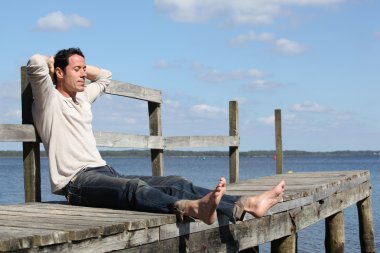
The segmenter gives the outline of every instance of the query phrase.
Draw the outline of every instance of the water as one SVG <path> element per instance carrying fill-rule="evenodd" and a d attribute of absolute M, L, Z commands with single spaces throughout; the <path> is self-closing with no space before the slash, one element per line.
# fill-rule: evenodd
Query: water
<path fill-rule="evenodd" d="M 284 172 L 291 170 L 295 172 L 325 171 L 338 170 L 370 170 L 372 187 L 372 206 L 375 235 L 376 250 L 380 250 L 380 240 L 379 236 L 380 224 L 380 187 L 378 183 L 380 180 L 380 157 L 372 156 L 362 157 L 286 157 L 284 160 Z M 185 158 L 171 157 L 165 157 L 165 174 L 168 175 L 172 174 L 181 175 L 191 180 L 196 184 L 205 187 L 213 186 L 221 176 L 226 176 L 228 181 L 229 162 L 227 157 L 189 157 Z M 0 204 L 24 203 L 24 199 L 22 162 L 21 158 L 0 158 Z M 320 221 L 298 233 L 298 252 L 324 252 L 324 221 Z M 254 158 L 242 157 L 240 160 L 240 180 L 271 175 L 275 174 L 275 162 L 270 158 Z M 151 175 L 150 162 L 150 158 L 108 158 L 106 161 L 121 173 L 126 174 Z M 345 224 L 346 252 L 360 252 L 357 210 L 355 205 L 344 210 L 345 220 Z M 41 173 L 42 201 L 64 200 L 63 196 L 57 196 L 50 193 L 50 185 L 48 177 L 47 161 L 44 157 L 41 162 L 42 169 Z M 269 243 L 259 247 L 261 252 L 270 252 Z"/>

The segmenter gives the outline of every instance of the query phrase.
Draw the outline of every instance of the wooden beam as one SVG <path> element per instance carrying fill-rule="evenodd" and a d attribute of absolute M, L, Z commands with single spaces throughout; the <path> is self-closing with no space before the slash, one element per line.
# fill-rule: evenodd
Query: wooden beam
<path fill-rule="evenodd" d="M 25 202 L 41 202 L 41 187 L 40 164 L 40 146 L 39 142 L 35 142 L 23 142 L 23 154 L 24 176 L 24 180 Z M 33 124 L 32 111 L 33 96 L 30 84 L 27 78 L 26 67 L 21 67 L 21 89 L 22 111 L 22 124 Z M 36 137 L 37 135 L 36 131 L 35 133 Z"/>
<path fill-rule="evenodd" d="M 229 150 L 229 171 L 230 183 L 234 183 L 238 182 L 239 176 L 239 144 L 235 145 L 230 145 Z M 230 101 L 229 104 L 229 135 L 232 137 L 239 138 L 239 121 L 238 112 L 239 114 L 238 106 L 238 102 L 236 101 Z"/>
<path fill-rule="evenodd" d="M 149 119 L 149 123 L 150 135 L 153 136 L 162 136 L 162 132 L 161 111 L 161 104 L 152 102 L 148 102 Z M 164 164 L 163 149 L 151 149 L 152 174 L 154 176 L 163 176 L 164 172 Z"/>
<path fill-rule="evenodd" d="M 103 132 L 93 132 L 96 139 L 97 146 L 105 147 L 118 148 L 131 148 L 154 149 L 163 149 L 164 145 L 164 141 L 162 136 L 154 136 L 136 135 L 132 135 L 123 133 Z"/>
<path fill-rule="evenodd" d="M 35 142 L 37 141 L 37 137 L 35 129 L 33 125 L 31 124 L 0 124 L 0 142 Z"/>
<path fill-rule="evenodd" d="M 239 136 L 172 136 L 170 137 L 164 137 L 164 144 L 165 148 L 185 148 L 190 147 L 194 148 L 199 147 L 223 147 L 234 146 L 239 145 Z"/>
<path fill-rule="evenodd" d="M 161 105 L 162 101 L 161 91 L 140 86 L 124 82 L 113 80 L 109 86 L 106 89 L 105 93 L 122 96 L 128 97 L 145 101 L 159 103 Z"/>
<path fill-rule="evenodd" d="M 282 137 L 281 117 L 281 111 L 280 109 L 276 109 L 275 112 L 275 132 L 276 152 L 276 173 L 278 174 L 282 174 L 283 172 L 283 156 Z"/>

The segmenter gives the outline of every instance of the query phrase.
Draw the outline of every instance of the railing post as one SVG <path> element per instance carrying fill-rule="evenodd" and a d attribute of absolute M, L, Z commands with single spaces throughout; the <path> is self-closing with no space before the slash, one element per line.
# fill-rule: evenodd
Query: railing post
<path fill-rule="evenodd" d="M 370 196 L 358 202 L 357 204 L 359 223 L 359 234 L 360 238 L 361 252 L 370 253 L 375 253 L 374 232 L 372 213 L 371 200 Z"/>
<path fill-rule="evenodd" d="M 230 146 L 229 149 L 229 156 L 230 162 L 229 160 L 230 170 L 230 183 L 234 183 L 238 182 L 239 174 L 239 146 Z M 230 101 L 229 104 L 229 135 L 232 136 L 239 136 L 239 124 L 238 113 L 239 115 L 238 108 L 238 102 L 236 101 Z"/>
<path fill-rule="evenodd" d="M 282 134 L 282 128 L 281 109 L 275 109 L 275 133 L 276 155 L 276 174 L 283 174 L 283 155 Z M 297 233 L 272 241 L 271 246 L 271 251 L 276 253 L 289 252 L 296 252 L 297 248 Z"/>
<path fill-rule="evenodd" d="M 343 211 L 341 211 L 337 213 L 330 216 L 325 219 L 325 248 L 327 253 L 339 253 L 344 252 L 345 237 L 344 224 L 344 216 Z"/>
<path fill-rule="evenodd" d="M 162 136 L 162 132 L 161 111 L 161 104 L 159 103 L 152 102 L 148 102 L 149 118 L 149 123 L 150 135 L 155 136 Z M 152 174 L 154 176 L 163 176 L 164 172 L 163 150 L 164 149 L 151 149 Z"/>
<path fill-rule="evenodd" d="M 38 139 L 36 142 L 23 142 L 23 155 L 24 177 L 24 182 L 25 202 L 41 202 L 41 187 L 40 164 L 40 147 Z M 33 124 L 32 112 L 31 107 L 32 109 L 33 97 L 31 87 L 27 78 L 26 68 L 25 66 L 21 68 L 21 89 L 22 111 L 22 124 Z M 35 136 L 38 136 L 37 132 Z"/>
<path fill-rule="evenodd" d="M 281 111 L 280 109 L 276 109 L 275 112 L 275 132 L 276 152 L 276 173 L 278 174 L 282 174 L 283 172 L 283 155 L 282 140 L 282 136 L 281 117 Z"/>

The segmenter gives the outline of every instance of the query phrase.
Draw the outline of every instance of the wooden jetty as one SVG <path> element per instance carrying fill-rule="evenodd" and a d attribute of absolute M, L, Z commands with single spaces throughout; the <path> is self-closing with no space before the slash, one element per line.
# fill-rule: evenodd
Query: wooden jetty
<path fill-rule="evenodd" d="M 239 151 L 238 106 L 237 101 L 230 101 L 229 136 L 189 136 L 163 137 L 161 122 L 161 92 L 131 84 L 115 81 L 107 88 L 106 93 L 148 101 L 149 135 L 132 135 L 121 133 L 95 132 L 98 146 L 123 148 L 125 147 L 151 149 L 152 175 L 164 175 L 163 153 L 165 149 L 170 148 L 223 146 L 229 148 L 230 160 L 230 182 L 227 193 L 234 195 L 249 195 L 262 193 L 282 179 L 286 180 L 286 190 L 283 202 L 276 205 L 263 217 L 258 219 L 247 214 L 244 221 L 233 224 L 221 215 L 215 224 L 209 225 L 196 221 L 177 222 L 175 216 L 170 214 L 159 214 L 86 207 L 71 206 L 64 203 L 41 203 L 40 164 L 40 141 L 33 124 L 31 113 L 32 96 L 31 89 L 26 77 L 25 66 L 21 70 L 22 108 L 22 125 L 0 124 L 0 141 L 10 141 L 23 142 L 25 204 L 11 205 L 0 205 L 0 251 L 27 252 L 211 252 L 258 252 L 257 245 L 270 241 L 272 252 L 296 252 L 296 233 L 322 219 L 326 219 L 326 235 L 325 244 L 326 252 L 344 252 L 344 226 L 343 209 L 356 203 L 358 209 L 361 252 L 375 252 L 371 204 L 371 187 L 369 171 L 343 171 L 281 174 L 239 182 Z M 281 142 L 276 142 L 281 148 L 276 150 L 278 157 L 282 157 Z M 276 126 L 276 136 L 280 134 L 281 128 Z M 282 167 L 282 160 L 276 164 Z"/>
<path fill-rule="evenodd" d="M 292 250 L 281 251 L 281 242 L 288 237 L 305 228 L 323 219 L 332 220 L 347 207 L 354 204 L 358 205 L 359 218 L 362 225 L 360 233 L 363 247 L 368 247 L 373 239 L 367 232 L 369 224 L 362 207 L 370 202 L 371 187 L 370 182 L 370 175 L 368 171 L 341 171 L 333 172 L 297 173 L 272 176 L 244 181 L 228 185 L 228 193 L 237 195 L 258 194 L 270 187 L 281 179 L 285 179 L 287 183 L 287 189 L 285 193 L 284 202 L 278 204 L 271 209 L 266 216 L 258 219 L 248 215 L 244 221 L 234 224 L 230 223 L 221 216 L 214 225 L 206 225 L 199 221 L 176 223 L 175 215 L 159 214 L 97 208 L 80 207 L 63 204 L 41 203 L 31 203 L 15 205 L 0 205 L 0 251 L 22 250 L 26 252 L 106 252 L 110 251 L 131 252 L 234 252 L 251 248 L 266 242 L 272 242 L 272 251 L 277 252 L 295 252 L 295 244 Z M 340 218 L 338 222 L 329 221 L 327 231 L 336 236 L 336 230 L 343 230 L 343 234 L 334 239 L 336 245 L 326 252 L 344 252 L 335 250 L 344 245 L 344 221 Z M 326 239 L 328 242 L 330 233 L 326 233 Z M 369 248 L 362 252 L 371 252 Z"/>

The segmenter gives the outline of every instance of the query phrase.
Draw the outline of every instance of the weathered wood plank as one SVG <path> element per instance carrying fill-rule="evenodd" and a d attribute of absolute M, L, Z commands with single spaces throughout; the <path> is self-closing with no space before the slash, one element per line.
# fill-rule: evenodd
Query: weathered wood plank
<path fill-rule="evenodd" d="M 162 103 L 162 99 L 161 92 L 160 90 L 153 89 L 140 86 L 124 82 L 113 80 L 109 86 L 106 89 L 105 93 L 122 96 L 133 98 L 141 100 L 153 102 L 158 103 Z"/>
<path fill-rule="evenodd" d="M 37 141 L 37 137 L 34 126 L 31 124 L 0 124 L 0 141 L 5 142 L 33 142 Z"/>
<path fill-rule="evenodd" d="M 176 148 L 217 147 L 239 146 L 240 141 L 238 136 L 177 136 L 169 137 L 141 135 L 133 135 L 124 133 L 120 133 L 99 131 L 94 133 L 96 140 L 98 146 L 102 147 L 125 148 L 140 148 L 153 149 Z M 37 137 L 34 126 L 30 124 L 0 124 L 0 141 L 5 142 L 37 142 Z"/>
<path fill-rule="evenodd" d="M 200 147 L 220 147 L 239 146 L 239 136 L 173 136 L 164 138 L 165 148 L 180 148 L 193 147 L 191 148 Z"/>
<path fill-rule="evenodd" d="M 122 133 L 102 132 L 95 132 L 94 134 L 97 142 L 97 146 L 105 147 L 120 148 L 134 148 L 157 149 L 161 149 L 164 147 L 163 136 L 156 136 L 134 135 L 126 134 Z"/>

